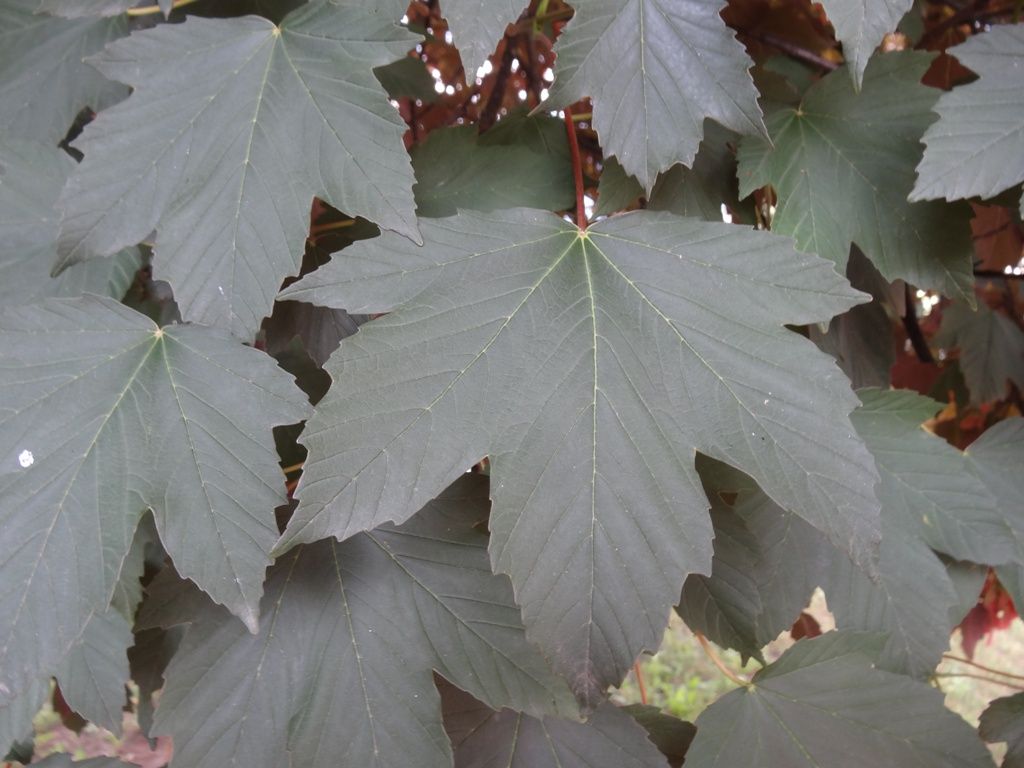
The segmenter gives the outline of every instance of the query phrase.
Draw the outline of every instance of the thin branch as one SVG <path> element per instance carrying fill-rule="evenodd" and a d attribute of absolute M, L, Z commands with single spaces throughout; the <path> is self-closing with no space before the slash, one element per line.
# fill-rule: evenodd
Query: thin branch
<path fill-rule="evenodd" d="M 581 161 L 574 120 L 570 109 L 566 108 L 563 113 L 567 131 L 568 144 L 570 148 L 576 195 L 576 223 L 580 230 L 585 230 L 587 226 L 587 220 L 584 202 L 584 192 Z"/>
<path fill-rule="evenodd" d="M 694 634 L 704 651 L 715 666 L 730 680 L 740 686 L 747 687 L 751 687 L 751 682 L 739 676 L 727 667 L 719 657 L 703 634 L 699 632 L 695 632 Z"/>
<path fill-rule="evenodd" d="M 987 672 L 1018 680 L 1024 681 L 1024 675 L 1020 675 L 1007 672 L 981 664 L 970 659 L 961 657 L 951 654 L 944 654 L 942 657 L 943 659 L 971 666 Z"/>
<path fill-rule="evenodd" d="M 136 17 L 156 14 L 162 12 L 161 6 L 157 5 L 145 6 L 127 9 L 125 13 L 131 17 Z M 198 1 L 196 0 L 175 0 L 172 4 L 171 11 Z"/>
<path fill-rule="evenodd" d="M 997 270 L 975 270 L 973 273 L 975 277 L 990 278 L 1000 278 L 1010 280 L 1019 280 L 1024 279 L 1024 274 L 1002 272 Z"/>
<path fill-rule="evenodd" d="M 915 309 L 914 298 L 911 292 L 909 284 L 905 284 L 905 313 L 902 319 L 909 340 L 920 361 L 924 363 L 934 363 L 935 361 L 918 323 Z"/>
<path fill-rule="evenodd" d="M 838 68 L 840 64 L 825 58 L 811 51 L 801 47 L 786 39 L 770 33 L 744 32 L 751 38 L 764 44 L 775 48 L 792 58 L 828 71 L 832 71 Z"/>
<path fill-rule="evenodd" d="M 974 679 L 992 684 L 1003 686 L 1013 690 L 1024 691 L 1024 686 L 1019 685 L 1005 681 L 990 678 L 983 675 L 978 675 L 967 672 L 961 672 L 959 673 L 935 673 L 932 677 L 939 678 L 967 678 Z"/>
<path fill-rule="evenodd" d="M 492 88 L 484 107 L 478 118 L 478 129 L 481 134 L 489 129 L 496 122 L 498 113 L 504 101 L 508 78 L 511 71 L 511 65 L 514 58 L 512 46 L 513 37 L 507 37 L 504 42 L 502 58 L 498 68 Z"/>
<path fill-rule="evenodd" d="M 287 475 L 301 470 L 304 466 L 304 462 L 300 462 L 290 466 L 282 468 L 283 473 Z"/>

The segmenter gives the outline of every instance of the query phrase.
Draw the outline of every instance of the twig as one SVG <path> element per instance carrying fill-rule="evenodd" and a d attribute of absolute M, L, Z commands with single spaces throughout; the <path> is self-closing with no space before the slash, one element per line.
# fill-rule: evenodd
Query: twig
<path fill-rule="evenodd" d="M 162 12 L 161 6 L 153 5 L 145 6 L 127 9 L 125 13 L 130 17 L 134 17 L 157 14 Z M 198 1 L 196 0 L 175 0 L 172 4 L 171 11 Z"/>
<path fill-rule="evenodd" d="M 981 664 L 970 659 L 961 657 L 951 654 L 944 654 L 942 657 L 943 659 L 971 666 L 987 672 L 1018 680 L 1024 681 L 1024 675 L 1020 675 L 1007 672 Z"/>
<path fill-rule="evenodd" d="M 283 473 L 287 475 L 298 471 L 302 469 L 304 465 L 304 462 L 300 462 L 290 466 L 282 468 Z"/>
<path fill-rule="evenodd" d="M 1018 280 L 1024 279 L 1024 274 L 1012 273 L 1007 273 L 996 270 L 975 270 L 973 273 L 975 277 L 990 278 L 999 278 L 1011 280 L 1015 279 Z"/>
<path fill-rule="evenodd" d="M 481 134 L 489 129 L 496 121 L 497 115 L 504 101 L 507 82 L 511 69 L 511 64 L 514 56 L 511 44 L 514 38 L 508 36 L 504 42 L 504 48 L 501 61 L 490 93 L 483 109 L 480 113 L 478 119 L 478 129 Z"/>
<path fill-rule="evenodd" d="M 982 675 L 978 675 L 967 672 L 961 672 L 959 673 L 935 673 L 932 677 L 939 678 L 955 678 L 960 677 L 974 679 L 989 683 L 1003 686 L 1018 691 L 1024 691 L 1024 686 L 1000 680 L 990 678 Z"/>
<path fill-rule="evenodd" d="M 821 68 L 828 71 L 832 71 L 838 68 L 840 64 L 825 58 L 790 41 L 770 33 L 763 33 L 745 32 L 750 37 L 772 47 L 776 48 L 790 57 Z"/>
<path fill-rule="evenodd" d="M 715 666 L 729 679 L 738 685 L 745 687 L 751 687 L 751 682 L 739 676 L 727 667 L 719 657 L 703 634 L 699 632 L 695 632 L 694 634 L 704 651 Z"/>
<path fill-rule="evenodd" d="M 915 307 L 909 284 L 905 284 L 905 313 L 902 319 L 908 338 L 919 360 L 924 363 L 934 363 L 935 361 L 921 330 L 917 320 Z"/>
<path fill-rule="evenodd" d="M 582 165 L 573 116 L 570 109 L 566 108 L 564 112 L 564 116 L 573 169 L 576 197 L 576 223 L 580 230 L 585 230 L 587 226 L 587 220 L 584 202 L 584 192 L 582 172 Z"/>

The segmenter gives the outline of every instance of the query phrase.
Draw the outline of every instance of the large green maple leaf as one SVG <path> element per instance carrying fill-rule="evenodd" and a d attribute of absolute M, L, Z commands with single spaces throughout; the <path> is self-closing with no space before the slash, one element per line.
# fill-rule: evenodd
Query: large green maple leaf
<path fill-rule="evenodd" d="M 826 766 L 845 768 L 868 765 L 886 768 L 993 768 L 991 757 L 970 726 L 956 714 L 944 708 L 942 693 L 928 685 L 874 667 L 882 643 L 879 637 L 864 633 L 832 632 L 810 640 L 802 640 L 772 664 L 757 673 L 748 687 L 730 692 L 710 706 L 697 718 L 697 734 L 686 756 L 686 768 L 725 766 L 736 768 L 796 768 Z"/>
<path fill-rule="evenodd" d="M 509 707 L 538 716 L 560 712 L 575 715 L 575 704 L 564 683 L 551 673 L 540 654 L 527 643 L 507 579 L 489 572 L 485 535 L 473 527 L 487 516 L 487 481 L 478 476 L 462 478 L 402 527 L 387 526 L 340 543 L 327 541 L 297 549 L 277 561 L 269 572 L 260 633 L 251 636 L 237 620 L 211 605 L 196 618 L 166 672 L 166 685 L 156 713 L 155 732 L 174 736 L 175 764 L 181 768 L 216 767 L 236 762 L 253 768 L 358 766 L 428 768 L 452 764 L 450 747 L 442 725 L 440 699 L 433 680 L 433 669 L 493 708 Z"/>
<path fill-rule="evenodd" d="M 764 184 L 772 184 L 780 197 L 771 229 L 795 237 L 799 248 L 833 260 L 843 272 L 854 242 L 888 280 L 902 279 L 973 303 L 973 268 L 968 206 L 961 204 L 954 208 L 940 203 L 908 203 L 906 198 L 914 182 L 914 168 L 921 153 L 920 137 L 935 117 L 931 111 L 940 92 L 919 83 L 932 59 L 931 53 L 903 52 L 875 56 L 868 65 L 860 93 L 856 92 L 847 73 L 837 70 L 811 86 L 798 106 L 781 108 L 767 118 L 771 142 L 756 138 L 744 139 L 739 152 L 740 192 L 745 196 Z"/>
<path fill-rule="evenodd" d="M 943 309 L 940 328 L 933 341 L 936 346 L 959 347 L 959 365 L 970 393 L 971 402 L 979 404 L 1006 397 L 1011 384 L 1019 388 L 1024 387 L 1024 332 L 1015 320 L 999 311 L 992 310 L 982 301 L 975 310 L 961 303 L 953 303 Z"/>
<path fill-rule="evenodd" d="M 96 117 L 76 144 L 86 155 L 58 202 L 63 214 L 59 269 L 86 258 L 107 254 L 140 241 L 156 228 L 154 273 L 170 282 L 185 319 L 227 327 L 243 338 L 252 339 L 285 277 L 299 271 L 314 194 L 340 209 L 417 239 L 412 190 L 413 172 L 401 138 L 405 127 L 373 73 L 373 67 L 401 58 L 418 38 L 378 13 L 322 0 L 293 11 L 279 27 L 262 18 L 224 19 L 195 18 L 131 35 L 92 60 L 104 75 L 134 87 L 132 97 Z"/>
<path fill-rule="evenodd" d="M 64 138 L 78 112 L 87 106 L 97 111 L 116 102 L 128 94 L 128 89 L 119 83 L 111 83 L 82 59 L 100 50 L 109 42 L 127 34 L 128 29 L 124 19 L 60 19 L 38 14 L 39 0 L 5 0 L 0 6 L 0 127 L 7 135 L 55 144 Z"/>
<path fill-rule="evenodd" d="M 73 296 L 90 293 L 122 298 L 142 263 L 137 247 L 129 247 L 113 255 L 74 265 L 55 278 L 49 275 L 55 258 L 59 224 L 54 204 L 69 174 L 75 166 L 73 159 L 55 146 L 47 146 L 34 141 L 0 137 L 0 165 L 3 169 L 3 182 L 0 186 L 0 306 L 30 303 L 48 296 Z"/>
<path fill-rule="evenodd" d="M 577 3 L 576 13 L 558 40 L 554 83 L 549 101 L 554 107 L 568 105 L 589 96 L 593 101 L 593 123 L 606 153 L 615 157 L 627 173 L 635 176 L 646 191 L 651 190 L 659 173 L 678 163 L 691 165 L 703 135 L 704 119 L 710 118 L 741 133 L 766 134 L 753 82 L 747 70 L 753 64 L 719 15 L 724 3 L 719 0 L 693 0 L 684 3 L 671 0 L 587 0 Z"/>
<path fill-rule="evenodd" d="M 34 674 L 50 672 L 93 614 L 108 606 L 140 516 L 150 506 L 162 540 L 180 570 L 255 629 L 264 573 L 277 532 L 273 509 L 285 499 L 271 428 L 303 419 L 309 411 L 304 395 L 268 355 L 242 345 L 221 331 L 186 325 L 158 328 L 148 318 L 109 299 L 87 297 L 16 307 L 0 316 L 0 491 L 0 525 L 3 556 L 0 569 L 0 683 L 17 692 Z"/>
<path fill-rule="evenodd" d="M 924 134 L 925 151 L 917 168 L 918 178 L 909 199 L 918 200 L 941 198 L 951 200 L 975 196 L 987 198 L 1024 181 L 1024 91 L 1021 87 L 1021 74 L 1024 69 L 1024 25 L 995 26 L 991 31 L 976 35 L 949 51 L 964 65 L 980 76 L 977 80 L 957 87 L 941 96 L 934 109 L 940 117 Z"/>
<path fill-rule="evenodd" d="M 878 536 L 873 463 L 845 417 L 857 401 L 832 361 L 782 324 L 818 322 L 862 300 L 826 261 L 794 252 L 788 240 L 735 227 L 646 212 L 611 217 L 583 232 L 553 214 L 525 209 L 422 221 L 425 247 L 391 234 L 353 246 L 286 291 L 284 296 L 364 312 L 396 311 L 361 328 L 326 365 L 335 382 L 301 437 L 309 451 L 298 493 L 301 502 L 277 549 L 330 536 L 343 538 L 390 520 L 401 521 L 485 454 L 492 460 L 491 553 L 496 570 L 511 574 L 530 634 L 588 704 L 600 699 L 606 684 L 617 683 L 642 649 L 655 649 L 686 574 L 708 571 L 711 557 L 709 507 L 693 465 L 696 449 L 746 470 L 775 498 L 822 529 L 863 564 L 871 560 Z"/>

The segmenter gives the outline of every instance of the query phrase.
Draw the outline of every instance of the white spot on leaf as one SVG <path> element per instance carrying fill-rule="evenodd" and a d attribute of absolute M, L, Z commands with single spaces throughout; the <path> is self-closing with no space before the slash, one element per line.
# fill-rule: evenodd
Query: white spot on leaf
<path fill-rule="evenodd" d="M 27 468 L 34 464 L 34 454 L 28 449 L 21 451 L 18 457 L 18 462 L 22 468 Z"/>

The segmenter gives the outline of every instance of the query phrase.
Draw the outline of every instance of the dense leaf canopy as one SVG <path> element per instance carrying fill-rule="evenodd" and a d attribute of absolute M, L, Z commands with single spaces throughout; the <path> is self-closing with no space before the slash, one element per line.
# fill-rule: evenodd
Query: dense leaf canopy
<path fill-rule="evenodd" d="M 980 638 L 1015 623 L 1024 594 L 1024 33 L 1018 2 L 878 0 L 0 0 L 0 759 L 62 768 L 156 767 L 529 768 L 803 767 L 981 768 L 1004 752 L 1003 768 L 1024 766 L 1024 699 L 989 699 L 976 729 L 943 702 L 947 677 L 985 676 L 1016 691 L 1024 671 L 970 660 Z M 667 628 L 722 674 L 717 701 L 690 667 L 645 686 Z M 86 734 L 73 755 L 49 755 L 87 722 L 114 735 Z M 32 736 L 59 718 L 69 730 Z"/>

